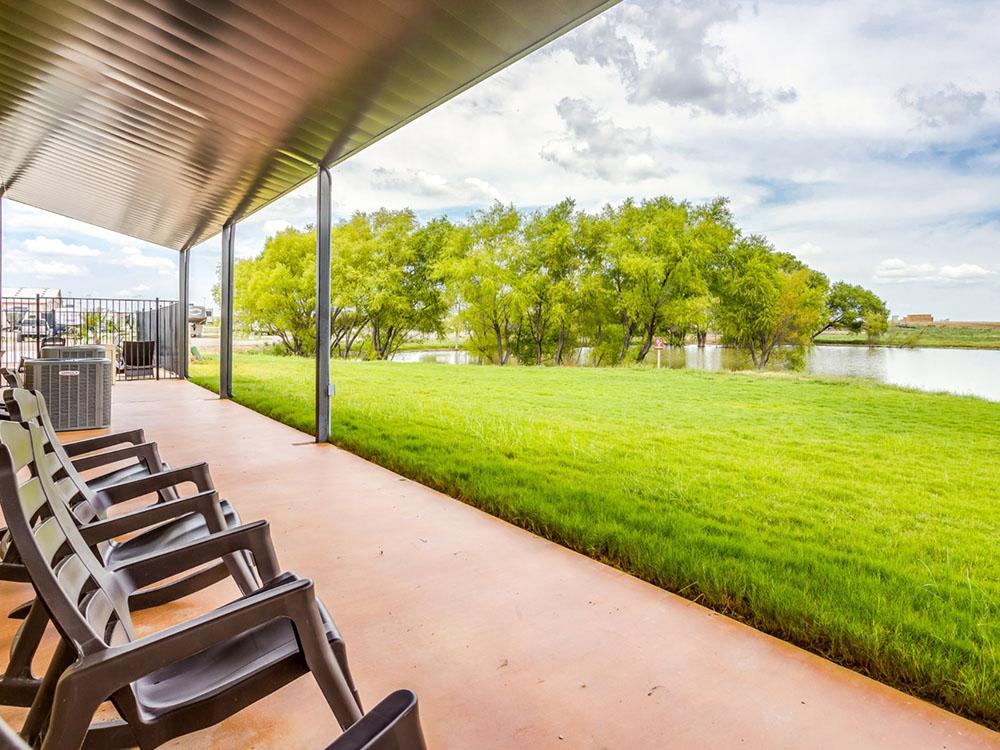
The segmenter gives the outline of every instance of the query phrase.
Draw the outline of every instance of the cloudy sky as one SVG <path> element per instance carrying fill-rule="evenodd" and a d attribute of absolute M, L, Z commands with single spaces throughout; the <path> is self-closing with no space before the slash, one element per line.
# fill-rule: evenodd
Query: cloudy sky
<path fill-rule="evenodd" d="M 930 312 L 941 318 L 1000 321 L 1000 66 L 995 55 L 1000 39 L 1000 2 L 728 2 L 623 2 L 622 4 L 370 148 L 334 171 L 334 214 L 343 217 L 358 209 L 414 207 L 423 217 L 445 213 L 455 218 L 497 199 L 524 207 L 546 206 L 570 195 L 586 210 L 623 199 L 665 194 L 697 201 L 727 195 L 744 230 L 762 234 L 832 277 L 871 286 L 886 299 L 894 313 Z M 7 202 L 4 285 L 55 286 L 74 293 L 176 297 L 175 253 Z M 312 221 L 314 189 L 308 185 L 237 225 L 237 252 L 243 257 L 259 252 L 267 232 Z M 192 302 L 208 299 L 218 257 L 218 239 L 197 246 L 192 257 Z"/>

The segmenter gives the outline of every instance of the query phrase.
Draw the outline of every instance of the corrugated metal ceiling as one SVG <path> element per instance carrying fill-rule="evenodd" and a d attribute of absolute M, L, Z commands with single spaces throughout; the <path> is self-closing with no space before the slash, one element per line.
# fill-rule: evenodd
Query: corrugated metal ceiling
<path fill-rule="evenodd" d="M 608 0 L 35 0 L 0 0 L 0 176 L 11 199 L 168 247 L 186 248 L 218 232 L 229 217 L 250 214 L 314 175 L 317 163 L 333 165 L 611 4 Z"/>

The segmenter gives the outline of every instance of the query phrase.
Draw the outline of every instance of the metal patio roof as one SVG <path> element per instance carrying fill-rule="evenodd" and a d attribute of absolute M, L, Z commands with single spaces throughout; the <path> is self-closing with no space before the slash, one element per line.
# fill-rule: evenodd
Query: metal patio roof
<path fill-rule="evenodd" d="M 599 0 L 0 0 L 0 176 L 11 199 L 174 249 L 185 249 L 215 234 L 229 218 L 250 214 L 316 174 L 317 163 L 331 166 L 616 2 Z"/>

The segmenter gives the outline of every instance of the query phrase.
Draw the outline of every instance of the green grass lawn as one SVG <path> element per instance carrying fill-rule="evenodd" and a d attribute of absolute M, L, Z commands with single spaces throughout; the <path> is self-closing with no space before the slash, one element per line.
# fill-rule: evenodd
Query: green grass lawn
<path fill-rule="evenodd" d="M 356 362 L 334 362 L 333 442 L 523 527 L 996 728 L 1000 720 L 1000 405 L 976 399 L 915 392 L 858 381 L 635 368 L 507 368 Z M 237 354 L 234 385 L 238 401 L 305 431 L 313 430 L 312 360 Z M 217 388 L 217 362 L 192 365 L 194 381 Z"/>
<path fill-rule="evenodd" d="M 947 326 L 929 326 L 901 328 L 893 326 L 873 343 L 878 346 L 954 348 L 1000 349 L 1000 328 L 967 328 Z M 840 344 L 869 345 L 866 335 L 837 332 L 831 332 L 818 336 L 815 342 L 825 344 Z"/>

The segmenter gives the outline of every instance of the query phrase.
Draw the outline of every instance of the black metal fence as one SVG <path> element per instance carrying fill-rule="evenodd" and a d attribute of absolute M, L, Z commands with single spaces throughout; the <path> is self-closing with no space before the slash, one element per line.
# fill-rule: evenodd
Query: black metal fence
<path fill-rule="evenodd" d="M 1 297 L 0 302 L 2 335 L 0 360 L 4 367 L 20 369 L 24 360 L 41 356 L 42 346 L 48 344 L 85 345 L 100 345 L 106 348 L 108 358 L 114 362 L 117 379 L 147 379 L 176 378 L 181 370 L 178 329 L 178 301 L 131 299 L 48 297 L 31 297 Z"/>

